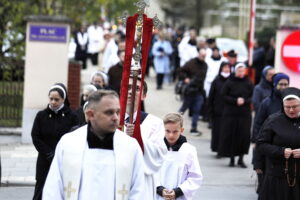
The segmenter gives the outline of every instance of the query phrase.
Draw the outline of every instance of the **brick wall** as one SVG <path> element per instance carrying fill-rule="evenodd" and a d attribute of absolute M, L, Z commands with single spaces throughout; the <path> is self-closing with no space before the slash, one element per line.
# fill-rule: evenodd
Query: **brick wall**
<path fill-rule="evenodd" d="M 68 94 L 69 100 L 71 105 L 70 106 L 72 110 L 74 110 L 78 108 L 80 104 L 80 82 L 81 78 L 80 74 L 81 70 L 81 66 L 80 63 L 74 61 L 70 61 L 69 63 L 68 76 Z"/>

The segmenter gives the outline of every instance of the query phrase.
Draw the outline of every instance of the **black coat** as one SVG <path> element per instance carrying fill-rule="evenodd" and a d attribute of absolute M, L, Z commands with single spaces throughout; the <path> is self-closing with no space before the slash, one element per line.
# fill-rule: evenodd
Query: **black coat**
<path fill-rule="evenodd" d="M 78 124 L 77 116 L 71 111 L 69 107 L 64 106 L 57 114 L 48 107 L 43 110 L 38 112 L 35 118 L 31 134 L 32 136 L 33 143 L 38 152 L 38 155 L 36 167 L 36 182 L 35 195 L 34 199 L 40 199 L 41 194 L 43 186 L 47 176 L 54 154 L 56 146 L 62 136 L 70 130 L 74 126 Z"/>
<path fill-rule="evenodd" d="M 89 43 L 87 43 L 82 47 L 79 43 L 78 39 L 78 35 L 76 34 L 80 33 L 81 35 L 86 34 L 88 33 L 85 32 L 83 33 L 79 31 L 80 32 L 76 32 L 74 35 L 74 41 L 76 45 L 75 55 L 75 59 L 77 60 L 81 60 L 86 58 L 87 56 L 87 44 Z"/>
<path fill-rule="evenodd" d="M 221 131 L 221 122 L 224 105 L 224 101 L 222 96 L 221 93 L 223 87 L 228 78 L 224 78 L 223 76 L 219 75 L 214 79 L 212 83 L 208 99 L 208 111 L 209 111 L 212 122 L 212 131 L 211 144 L 211 148 L 214 152 L 218 150 L 219 139 Z"/>
<path fill-rule="evenodd" d="M 257 145 L 258 151 L 262 154 L 266 156 L 266 173 L 263 184 L 260 190 L 259 196 L 259 200 L 300 200 L 300 163 L 299 159 L 289 158 L 288 161 L 288 174 L 293 177 L 296 167 L 296 185 L 293 187 L 288 187 L 287 176 L 285 172 L 286 160 L 284 157 L 284 149 L 287 148 L 295 149 L 300 148 L 300 118 L 296 119 L 292 119 L 288 118 L 285 114 L 281 112 L 282 113 L 276 113 L 270 116 L 263 125 L 262 130 L 258 137 L 257 141 Z M 291 183 L 293 178 L 292 178 L 290 179 Z"/>
<path fill-rule="evenodd" d="M 224 108 L 222 116 L 221 129 L 222 131 L 219 142 L 218 153 L 221 156 L 225 156 L 230 157 L 248 153 L 250 142 L 251 116 L 251 111 L 250 106 L 253 88 L 253 85 L 247 77 L 242 79 L 232 76 L 226 81 L 222 90 L 222 94 L 224 101 Z M 242 96 L 245 100 L 244 105 L 240 106 L 237 105 L 237 98 Z"/>
<path fill-rule="evenodd" d="M 258 111 L 255 116 L 253 125 L 251 141 L 255 143 L 258 137 L 262 126 L 265 121 L 269 116 L 282 110 L 282 100 L 280 91 L 276 90 L 273 90 L 272 95 L 269 97 L 263 100 Z M 264 171 L 265 167 L 265 157 L 258 152 L 255 147 L 253 151 L 253 163 L 254 169 L 260 169 Z"/>
<path fill-rule="evenodd" d="M 109 87 L 113 90 L 120 94 L 121 82 L 122 78 L 123 66 L 120 62 L 110 68 L 108 73 L 109 79 Z"/>
<path fill-rule="evenodd" d="M 271 95 L 271 96 L 263 100 L 258 111 L 255 116 L 252 135 L 251 141 L 254 142 L 255 142 L 261 128 L 264 122 L 270 115 L 281 111 L 282 107 L 282 100 L 280 91 L 274 89 Z"/>
<path fill-rule="evenodd" d="M 192 87 L 197 89 L 196 95 L 204 95 L 205 97 L 204 82 L 206 76 L 207 68 L 208 68 L 206 63 L 205 61 L 201 61 L 197 58 L 194 58 L 189 61 L 182 67 L 180 68 L 179 79 L 184 80 L 185 78 L 189 78 L 191 80 L 190 85 Z"/>
<path fill-rule="evenodd" d="M 273 88 L 272 83 L 268 82 L 263 76 L 260 80 L 259 84 L 256 85 L 253 92 L 252 101 L 255 112 L 257 112 L 263 100 L 271 95 L 272 89 Z"/>

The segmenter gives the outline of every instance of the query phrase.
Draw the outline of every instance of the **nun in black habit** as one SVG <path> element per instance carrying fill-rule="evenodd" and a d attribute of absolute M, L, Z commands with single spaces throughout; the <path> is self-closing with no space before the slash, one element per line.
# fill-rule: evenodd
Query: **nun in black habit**
<path fill-rule="evenodd" d="M 34 146 L 38 152 L 38 156 L 36 166 L 36 182 L 33 200 L 40 200 L 42 197 L 42 192 L 44 185 L 54 154 L 56 146 L 60 139 L 65 133 L 69 132 L 72 127 L 78 124 L 77 116 L 73 113 L 69 107 L 69 102 L 67 97 L 67 93 L 66 89 L 64 85 L 59 83 L 52 86 L 49 91 L 48 95 L 49 99 L 49 104 L 45 109 L 38 112 L 35 118 L 31 134 Z"/>
<path fill-rule="evenodd" d="M 209 94 L 208 101 L 208 106 L 209 116 L 211 117 L 212 123 L 212 129 L 211 134 L 212 132 L 211 141 L 211 149 L 213 152 L 217 152 L 218 148 L 219 139 L 221 132 L 221 125 L 223 109 L 224 105 L 224 101 L 222 97 L 221 92 L 225 82 L 226 82 L 229 77 L 231 73 L 230 63 L 226 62 L 222 62 L 220 66 L 219 74 L 214 80 L 212 83 Z"/>
<path fill-rule="evenodd" d="M 251 110 L 250 106 L 253 89 L 253 85 L 246 75 L 246 66 L 242 63 L 240 63 L 235 66 L 235 72 L 225 83 L 222 90 L 222 96 L 224 100 L 224 106 L 221 125 L 221 130 L 218 151 L 218 155 L 222 157 L 230 157 L 230 161 L 229 166 L 235 166 L 235 156 L 240 156 L 237 163 L 240 167 L 245 168 L 247 167 L 243 160 L 243 156 L 248 153 L 250 142 L 251 116 Z"/>
<path fill-rule="evenodd" d="M 260 153 L 266 156 L 266 168 L 265 177 L 259 193 L 259 200 L 300 200 L 300 90 L 296 88 L 287 88 L 282 93 L 283 111 L 270 116 L 265 122 L 259 135 L 257 141 L 257 148 Z"/>

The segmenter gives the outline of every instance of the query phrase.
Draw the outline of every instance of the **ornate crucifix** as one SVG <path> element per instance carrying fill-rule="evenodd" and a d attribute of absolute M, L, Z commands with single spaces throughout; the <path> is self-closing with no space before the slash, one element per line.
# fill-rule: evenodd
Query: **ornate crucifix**
<path fill-rule="evenodd" d="M 158 27 L 162 24 L 155 15 L 154 19 L 148 18 L 145 14 L 145 9 L 148 5 L 146 1 L 141 0 L 134 4 L 137 8 L 137 13 L 133 16 L 128 16 L 126 14 L 120 18 L 126 27 L 126 36 L 125 57 L 123 69 L 122 80 L 121 86 L 122 84 L 120 99 L 121 104 L 120 121 L 120 125 L 121 129 L 123 128 L 126 109 L 127 103 L 129 79 L 130 77 L 132 79 L 131 88 L 130 108 L 128 112 L 129 116 L 129 123 L 134 125 L 134 115 L 137 111 L 137 116 L 135 121 L 134 132 L 133 137 L 136 138 L 143 151 L 143 146 L 142 139 L 140 133 L 140 107 L 141 97 L 143 89 L 144 78 L 150 46 L 151 43 L 153 26 Z M 137 96 L 137 84 L 138 78 L 141 82 L 140 89 L 140 96 Z M 136 101 L 136 98 L 139 98 L 138 105 L 135 105 Z M 134 109 L 138 106 L 138 110 Z"/>
<path fill-rule="evenodd" d="M 143 25 L 143 17 L 145 10 L 145 8 L 149 6 L 149 3 L 144 0 L 141 0 L 134 4 L 137 8 L 138 17 L 136 22 L 135 43 L 134 53 L 133 56 L 134 62 L 130 69 L 130 75 L 133 77 L 132 88 L 131 109 L 129 115 L 129 122 L 133 124 L 134 118 L 133 120 L 134 114 L 134 109 L 135 105 L 136 93 L 137 80 L 141 73 L 141 69 L 142 49 L 142 45 Z M 158 18 L 156 14 L 153 20 L 153 26 L 156 28 L 160 28 L 162 24 L 160 20 Z M 128 15 L 128 13 L 123 13 L 125 14 L 121 17 L 122 23 L 126 26 Z"/>

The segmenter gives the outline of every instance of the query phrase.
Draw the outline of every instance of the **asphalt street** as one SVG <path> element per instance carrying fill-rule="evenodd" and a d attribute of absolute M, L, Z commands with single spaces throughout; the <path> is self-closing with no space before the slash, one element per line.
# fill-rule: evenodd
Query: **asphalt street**
<path fill-rule="evenodd" d="M 255 184 L 256 178 L 250 163 L 252 154 L 245 156 L 245 161 L 248 166 L 249 167 L 245 169 L 237 167 L 228 167 L 229 159 L 225 158 L 217 159 L 215 153 L 211 152 L 210 147 L 210 141 L 211 135 L 210 131 L 207 127 L 207 123 L 203 122 L 200 119 L 198 129 L 203 132 L 203 136 L 191 136 L 189 133 L 191 122 L 186 112 L 184 125 L 186 130 L 185 134 L 187 137 L 189 142 L 197 148 L 198 156 L 201 168 L 204 178 L 202 186 L 196 193 L 194 200 L 254 200 L 258 198 L 255 192 Z M 174 95 L 174 84 L 164 84 L 164 85 L 162 90 L 156 90 L 154 73 L 151 73 L 151 77 L 147 79 L 149 90 L 147 98 L 145 102 L 146 111 L 158 116 L 161 117 L 170 112 L 175 112 L 178 110 L 181 103 Z M 32 196 L 34 188 L 31 186 L 18 186 L 10 185 L 7 187 L 3 185 L 0 189 L 0 200 L 25 200 L 32 199 Z M 35 165 L 36 152 L 32 153 L 33 147 L 29 145 L 22 146 L 22 144 L 18 144 L 20 151 L 30 151 L 31 153 L 22 152 L 30 158 L 30 168 Z M 93 69 L 89 69 L 81 74 L 85 77 L 90 77 L 90 74 Z M 33 178 L 35 171 L 32 169 L 28 170 L 29 175 Z M 7 141 L 11 142 L 15 141 L 18 142 L 17 138 L 12 139 L 8 138 Z M 11 165 L 4 164 L 2 159 L 2 165 L 8 167 Z M 10 149 L 10 144 L 5 147 Z M 253 152 L 250 148 L 249 153 Z M 7 171 L 9 169 L 3 169 Z"/>

